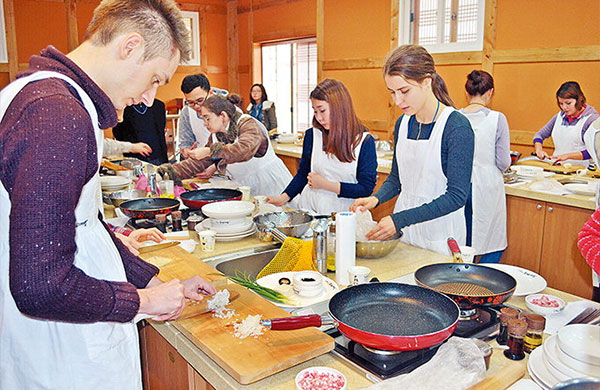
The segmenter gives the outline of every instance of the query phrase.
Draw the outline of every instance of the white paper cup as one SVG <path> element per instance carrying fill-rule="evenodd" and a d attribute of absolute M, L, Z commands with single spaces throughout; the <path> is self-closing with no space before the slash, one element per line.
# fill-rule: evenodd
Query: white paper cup
<path fill-rule="evenodd" d="M 203 251 L 214 251 L 215 249 L 216 236 L 216 232 L 212 230 L 204 230 L 197 233 L 200 241 L 201 247 Z"/>
<path fill-rule="evenodd" d="M 353 266 L 348 269 L 349 281 L 351 285 L 356 285 L 360 284 L 367 283 L 369 275 L 370 275 L 371 271 L 368 267 L 360 266 Z"/>
<path fill-rule="evenodd" d="M 459 246 L 462 255 L 462 259 L 464 263 L 473 263 L 476 252 L 475 248 L 468 246 Z"/>

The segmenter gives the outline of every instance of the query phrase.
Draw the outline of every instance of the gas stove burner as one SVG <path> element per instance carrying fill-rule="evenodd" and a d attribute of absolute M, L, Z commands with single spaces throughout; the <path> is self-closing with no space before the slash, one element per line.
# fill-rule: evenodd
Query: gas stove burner
<path fill-rule="evenodd" d="M 484 337 L 495 330 L 497 328 L 499 321 L 496 311 L 486 307 L 482 307 L 464 312 L 465 316 L 463 316 L 463 312 L 461 309 L 461 314 L 455 331 L 453 335 L 456 336 L 465 338 L 476 337 Z"/>
<path fill-rule="evenodd" d="M 464 309 L 460 309 L 459 321 L 460 320 L 472 320 L 478 318 L 480 314 L 480 311 L 476 308 L 475 308 L 468 310 Z"/>
<path fill-rule="evenodd" d="M 374 354 L 380 355 L 384 356 L 395 355 L 401 352 L 402 351 L 395 351 L 378 349 L 370 347 L 360 344 L 358 344 L 366 350 Z"/>

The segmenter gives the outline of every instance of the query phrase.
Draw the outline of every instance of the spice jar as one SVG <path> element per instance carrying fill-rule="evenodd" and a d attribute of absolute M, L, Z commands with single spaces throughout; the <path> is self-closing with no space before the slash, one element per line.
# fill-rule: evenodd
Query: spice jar
<path fill-rule="evenodd" d="M 506 345 L 508 336 L 508 328 L 507 330 L 508 321 L 511 319 L 517 318 L 519 314 L 518 310 L 508 307 L 503 307 L 500 311 L 500 324 L 499 333 L 496 340 L 499 345 Z"/>
<path fill-rule="evenodd" d="M 542 315 L 536 314 L 528 314 L 526 318 L 528 326 L 526 334 L 524 340 L 524 348 L 525 352 L 530 353 L 536 348 L 542 344 L 543 333 L 545 326 L 545 319 Z"/>
<path fill-rule="evenodd" d="M 167 233 L 166 222 L 166 215 L 164 214 L 159 214 L 155 216 L 156 224 L 156 226 L 161 232 L 166 233 Z"/>
<path fill-rule="evenodd" d="M 189 232 L 191 238 L 197 239 L 197 233 L 195 229 L 198 224 L 202 221 L 202 217 L 197 215 L 192 215 L 188 217 L 187 222 L 187 228 Z"/>
<path fill-rule="evenodd" d="M 510 348 L 504 351 L 504 355 L 508 358 L 512 360 L 522 360 L 525 356 L 524 349 L 524 337 L 527 331 L 527 323 L 525 320 L 515 319 L 510 319 L 508 322 L 508 332 L 507 345 Z"/>
<path fill-rule="evenodd" d="M 180 211 L 174 211 L 171 213 L 172 225 L 172 231 L 175 232 L 182 231 L 182 212 Z"/>

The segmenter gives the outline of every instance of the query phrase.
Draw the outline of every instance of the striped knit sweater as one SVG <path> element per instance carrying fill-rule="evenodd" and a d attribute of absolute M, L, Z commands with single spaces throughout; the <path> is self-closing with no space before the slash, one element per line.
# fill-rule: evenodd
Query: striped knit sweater
<path fill-rule="evenodd" d="M 589 265 L 596 273 L 600 274 L 600 208 L 594 212 L 589 220 L 585 223 L 578 236 L 578 242 L 577 244 L 582 254 Z"/>

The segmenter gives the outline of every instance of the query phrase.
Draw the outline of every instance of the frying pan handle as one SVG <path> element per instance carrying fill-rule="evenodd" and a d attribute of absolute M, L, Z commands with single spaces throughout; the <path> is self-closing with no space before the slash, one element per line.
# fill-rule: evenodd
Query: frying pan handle
<path fill-rule="evenodd" d="M 454 238 L 450 237 L 447 240 L 447 242 L 448 246 L 454 258 L 454 262 L 457 263 L 461 263 L 463 262 L 462 257 L 462 255 L 458 244 Z"/>
<path fill-rule="evenodd" d="M 288 317 L 279 318 L 273 319 L 261 320 L 261 324 L 266 327 L 270 328 L 272 330 L 289 330 L 300 329 L 308 327 L 320 327 L 328 322 L 326 319 L 317 314 L 311 314 L 311 315 Z"/>

